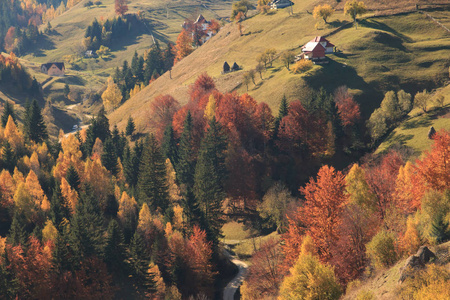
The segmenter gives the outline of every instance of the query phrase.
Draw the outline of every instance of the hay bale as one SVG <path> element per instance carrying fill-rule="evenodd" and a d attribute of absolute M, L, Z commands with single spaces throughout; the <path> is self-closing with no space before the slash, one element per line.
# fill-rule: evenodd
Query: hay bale
<path fill-rule="evenodd" d="M 223 65 L 223 73 L 228 73 L 230 71 L 230 67 L 228 63 L 225 61 Z"/>
<path fill-rule="evenodd" d="M 433 139 L 433 138 L 436 133 L 436 131 L 433 126 L 431 126 L 428 132 L 428 139 Z"/>

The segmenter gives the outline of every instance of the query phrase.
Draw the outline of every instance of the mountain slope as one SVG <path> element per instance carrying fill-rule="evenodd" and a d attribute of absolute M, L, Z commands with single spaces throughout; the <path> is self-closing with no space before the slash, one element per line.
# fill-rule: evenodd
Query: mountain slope
<path fill-rule="evenodd" d="M 286 50 L 293 50 L 299 54 L 302 45 L 315 36 L 330 34 L 342 25 L 341 29 L 327 37 L 338 48 L 339 53 L 329 55 L 330 64 L 322 66 L 316 66 L 306 74 L 296 75 L 288 71 L 279 60 L 275 61 L 272 68 L 263 73 L 263 80 L 259 80 L 257 75 L 256 85 L 250 84 L 248 93 L 260 101 L 266 102 L 275 110 L 283 94 L 286 94 L 289 100 L 300 99 L 312 90 L 323 86 L 330 92 L 340 85 L 347 85 L 355 95 L 361 106 L 364 116 L 368 117 L 374 108 L 378 106 L 383 96 L 383 92 L 392 89 L 396 90 L 402 88 L 410 92 L 415 92 L 424 88 L 433 89 L 448 72 L 448 47 L 450 47 L 450 34 L 429 18 L 419 12 L 383 17 L 368 17 L 361 21 L 357 30 L 351 26 L 349 18 L 339 10 L 331 17 L 327 26 L 321 25 L 316 28 L 311 12 L 317 1 L 295 1 L 294 15 L 290 17 L 287 10 L 281 10 L 269 15 L 257 15 L 249 18 L 243 22 L 244 36 L 240 36 L 236 24 L 227 24 L 217 35 L 193 53 L 174 66 L 171 80 L 166 73 L 110 115 L 112 123 L 123 129 L 129 114 L 135 118 L 139 131 L 149 131 L 146 122 L 149 104 L 158 94 L 170 94 L 183 104 L 188 101 L 187 88 L 199 74 L 206 72 L 216 80 L 217 87 L 223 92 L 236 91 L 240 93 L 247 92 L 246 87 L 241 85 L 242 74 L 256 66 L 256 56 L 268 48 L 275 48 L 278 54 Z M 237 62 L 244 70 L 225 75 L 221 75 L 223 61 L 230 63 Z M 444 13 L 440 18 L 445 19 L 448 13 Z"/>

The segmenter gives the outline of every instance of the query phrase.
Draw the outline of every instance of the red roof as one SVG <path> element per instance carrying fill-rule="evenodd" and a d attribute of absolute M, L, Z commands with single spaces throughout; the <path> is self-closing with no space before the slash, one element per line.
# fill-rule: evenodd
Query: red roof
<path fill-rule="evenodd" d="M 310 52 L 316 50 L 316 48 L 320 49 L 321 48 L 325 50 L 325 48 L 318 42 L 316 42 L 310 41 L 302 47 L 302 51 L 305 52 Z"/>
<path fill-rule="evenodd" d="M 327 42 L 326 47 L 334 47 L 335 45 L 331 43 L 325 38 L 321 36 L 316 36 L 315 38 L 310 41 L 311 42 Z"/>

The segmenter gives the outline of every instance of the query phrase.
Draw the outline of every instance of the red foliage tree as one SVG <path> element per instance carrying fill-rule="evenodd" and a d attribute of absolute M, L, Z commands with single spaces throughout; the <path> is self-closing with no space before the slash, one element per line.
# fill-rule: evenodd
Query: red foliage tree
<path fill-rule="evenodd" d="M 194 50 L 192 46 L 193 40 L 192 34 L 190 34 L 187 30 L 183 29 L 177 38 L 176 44 L 174 48 L 174 54 L 175 56 L 174 63 L 176 63 L 194 51 L 192 50 Z"/>
<path fill-rule="evenodd" d="M 115 11 L 117 15 L 123 16 L 128 10 L 128 0 L 115 0 Z"/>
<path fill-rule="evenodd" d="M 355 124 L 360 118 L 361 117 L 359 104 L 350 96 L 349 96 L 340 101 L 336 102 L 336 105 L 338 109 L 338 113 L 341 120 L 343 126 L 351 126 Z"/>
<path fill-rule="evenodd" d="M 214 19 L 212 19 L 211 18 L 210 23 L 208 26 L 208 30 L 209 30 L 214 34 L 215 34 L 219 31 L 221 27 L 218 21 Z"/>
<path fill-rule="evenodd" d="M 396 186 L 396 181 L 399 169 L 404 163 L 403 159 L 398 151 L 392 151 L 382 157 L 381 162 L 376 162 L 366 167 L 365 174 L 372 193 L 376 195 L 377 201 L 377 209 L 380 219 L 384 220 L 386 216 L 386 211 L 390 206 L 398 203 L 394 203 Z"/>
<path fill-rule="evenodd" d="M 262 298 L 274 298 L 277 294 L 284 275 L 280 266 L 282 262 L 282 254 L 279 248 L 279 242 L 273 239 L 270 239 L 262 244 L 259 250 L 255 252 L 251 259 L 251 266 L 247 278 L 247 285 Z"/>
<path fill-rule="evenodd" d="M 431 151 L 425 153 L 422 159 L 416 160 L 417 170 L 419 175 L 425 183 L 426 188 L 430 188 L 435 190 L 442 191 L 450 189 L 450 132 L 444 129 L 442 129 L 433 136 L 434 142 Z"/>
<path fill-rule="evenodd" d="M 338 226 L 341 221 L 341 213 L 347 198 L 345 194 L 345 177 L 340 171 L 336 171 L 333 167 L 325 166 L 318 171 L 317 180 L 311 179 L 307 185 L 299 190 L 305 195 L 305 201 L 304 206 L 300 208 L 302 217 L 304 222 L 307 227 L 307 231 L 313 240 L 317 248 L 318 253 L 321 258 L 326 261 L 330 260 L 332 256 L 330 250 L 339 238 L 338 233 Z"/>
<path fill-rule="evenodd" d="M 207 95 L 211 92 L 216 89 L 215 83 L 213 78 L 206 73 L 201 73 L 196 80 L 189 88 L 190 102 L 196 105 L 201 109 L 204 109 L 208 101 Z M 199 101 L 204 97 L 203 101 Z"/>
<path fill-rule="evenodd" d="M 150 111 L 149 122 L 155 133 L 155 137 L 156 137 L 158 141 L 161 141 L 163 136 L 164 131 L 169 124 L 171 124 L 174 114 L 178 111 L 180 107 L 179 102 L 169 95 L 158 95 L 153 101 L 150 105 Z"/>
<path fill-rule="evenodd" d="M 15 27 L 10 27 L 7 32 L 4 39 L 4 47 L 7 52 L 11 52 L 14 48 L 15 36 L 15 31 L 16 31 Z"/>

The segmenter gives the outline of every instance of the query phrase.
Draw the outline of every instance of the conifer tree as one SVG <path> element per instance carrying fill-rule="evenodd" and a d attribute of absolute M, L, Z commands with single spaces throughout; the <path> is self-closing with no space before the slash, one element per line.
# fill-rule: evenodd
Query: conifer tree
<path fill-rule="evenodd" d="M 86 157 L 91 155 L 92 149 L 94 145 L 97 138 L 104 142 L 108 137 L 111 137 L 111 133 L 109 127 L 109 121 L 107 117 L 106 118 L 106 113 L 104 109 L 101 109 L 96 117 L 92 119 L 91 125 L 88 128 L 86 132 L 86 140 L 82 146 L 83 155 Z"/>
<path fill-rule="evenodd" d="M 111 271 L 119 271 L 123 270 L 124 266 L 124 262 L 126 258 L 124 242 L 124 237 L 122 232 L 117 221 L 113 219 L 109 224 L 107 233 L 106 244 L 104 252 L 105 257 L 105 261 Z"/>
<path fill-rule="evenodd" d="M 26 221 L 24 220 L 24 216 L 18 212 L 16 211 L 14 214 L 12 222 L 9 233 L 8 242 L 8 244 L 10 244 L 14 246 L 21 245 L 22 247 L 26 247 L 27 243 L 27 234 L 25 228 Z"/>
<path fill-rule="evenodd" d="M 3 129 L 6 125 L 8 120 L 8 117 L 11 116 L 15 124 L 17 125 L 16 116 L 15 114 L 13 105 L 9 102 L 11 101 L 6 101 L 5 105 L 1 119 Z"/>
<path fill-rule="evenodd" d="M 75 256 L 79 259 L 93 255 L 99 255 L 103 249 L 103 229 L 101 212 L 98 201 L 95 197 L 91 186 L 88 184 L 84 186 L 84 191 L 81 195 L 78 203 L 77 208 L 70 225 L 71 235 L 70 239 L 72 250 Z"/>
<path fill-rule="evenodd" d="M 189 110 L 184 121 L 184 127 L 180 139 L 178 154 L 179 154 L 179 160 L 178 164 L 174 164 L 175 169 L 177 173 L 177 178 L 180 184 L 184 184 L 187 189 L 192 189 L 194 184 L 195 162 L 194 144 L 193 133 L 193 119 Z"/>
<path fill-rule="evenodd" d="M 80 184 L 81 186 L 80 178 L 78 173 L 73 165 L 70 165 L 66 173 L 66 179 L 70 186 L 78 192 L 80 192 Z"/>
<path fill-rule="evenodd" d="M 129 255 L 128 262 L 132 270 L 133 275 L 140 284 L 142 284 L 145 282 L 146 272 L 148 267 L 149 259 L 149 254 L 147 250 L 146 252 L 144 240 L 141 234 L 137 231 L 135 231 L 130 243 L 129 251 Z"/>
<path fill-rule="evenodd" d="M 164 156 L 170 159 L 170 161 L 174 167 L 175 169 L 176 167 L 174 166 L 178 165 L 178 156 L 177 143 L 175 139 L 174 132 L 172 125 L 168 125 L 165 130 L 164 133 L 162 144 L 162 151 Z"/>
<path fill-rule="evenodd" d="M 2 156 L 3 168 L 7 169 L 11 174 L 16 166 L 17 159 L 13 149 L 8 141 L 5 141 L 4 145 L 2 149 Z"/>
<path fill-rule="evenodd" d="M 20 288 L 19 280 L 14 273 L 10 267 L 10 262 L 7 251 L 5 251 L 2 258 L 0 255 L 0 260 L 3 262 L 0 265 L 0 294 L 3 299 L 17 299 L 17 295 Z"/>
<path fill-rule="evenodd" d="M 58 227 L 64 218 L 68 218 L 70 214 L 69 210 L 65 210 L 65 208 L 62 204 L 64 200 L 61 193 L 60 186 L 58 183 L 56 183 L 53 192 L 50 203 L 50 218 L 54 224 Z"/>
<path fill-rule="evenodd" d="M 129 116 L 126 128 L 126 135 L 131 137 L 132 138 L 134 134 L 135 128 L 135 126 L 133 118 L 130 116 Z"/>
<path fill-rule="evenodd" d="M 48 138 L 47 129 L 42 115 L 41 110 L 36 100 L 34 99 L 31 104 L 27 106 L 24 123 L 24 131 L 27 137 L 34 142 L 39 143 Z"/>
<path fill-rule="evenodd" d="M 289 107 L 286 96 L 284 94 L 280 103 L 279 109 L 279 113 L 274 122 L 273 133 L 272 138 L 270 142 L 273 147 L 274 142 L 278 137 L 278 133 L 280 124 L 283 117 L 287 116 L 289 111 Z"/>
<path fill-rule="evenodd" d="M 168 187 L 165 160 L 154 136 L 152 135 L 146 139 L 144 151 L 143 150 L 139 172 L 138 186 L 139 196 L 139 203 L 148 203 L 149 207 L 155 210 L 159 207 L 164 212 L 168 207 L 169 198 L 168 193 Z"/>
<path fill-rule="evenodd" d="M 224 182 L 226 177 L 225 158 L 225 152 L 227 148 L 227 141 L 221 125 L 213 118 L 209 123 L 209 127 L 203 140 L 202 140 L 195 172 L 195 177 L 194 192 L 200 208 L 203 214 L 209 240 L 216 246 L 220 236 L 220 232 L 223 222 L 221 218 L 222 210 L 222 202 L 226 195 L 224 189 Z"/>
<path fill-rule="evenodd" d="M 114 175 L 117 174 L 118 169 L 117 162 L 117 157 L 115 149 L 116 147 L 113 142 L 111 138 L 107 138 L 103 146 L 103 152 L 101 158 L 103 166 L 108 170 Z"/>

